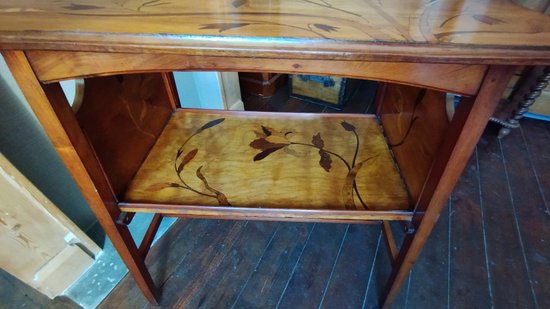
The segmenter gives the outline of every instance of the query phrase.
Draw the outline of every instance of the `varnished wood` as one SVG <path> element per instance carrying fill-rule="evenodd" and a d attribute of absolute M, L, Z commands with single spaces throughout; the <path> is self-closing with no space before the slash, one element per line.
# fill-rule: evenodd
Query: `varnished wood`
<path fill-rule="evenodd" d="M 116 225 L 114 215 L 119 213 L 113 188 L 100 161 L 76 122 L 57 84 L 42 88 L 38 81 L 54 81 L 71 77 L 182 70 L 229 70 L 313 73 L 365 78 L 429 88 L 424 94 L 433 95 L 438 103 L 443 90 L 472 96 L 461 104 L 447 131 L 438 153 L 429 148 L 432 164 L 426 181 L 405 179 L 417 201 L 412 226 L 397 257 L 384 305 L 391 304 L 441 212 L 442 208 L 512 71 L 510 67 L 491 67 L 485 77 L 486 65 L 550 64 L 550 25 L 548 17 L 519 7 L 506 0 L 467 0 L 459 2 L 406 0 L 370 1 L 292 1 L 264 2 L 217 0 L 199 3 L 189 0 L 177 2 L 136 1 L 118 2 L 102 0 L 89 4 L 62 1 L 8 0 L 0 4 L 0 50 L 23 50 L 33 59 L 32 66 L 22 51 L 4 52 L 10 67 L 46 131 L 146 297 L 155 303 L 156 292 L 143 260 L 126 226 Z M 375 199 L 364 205 L 376 210 L 356 210 L 362 185 L 373 180 L 367 174 L 358 179 L 354 165 L 346 162 L 349 167 L 343 205 L 330 202 L 321 206 L 310 198 L 292 205 L 294 188 L 284 187 L 287 200 L 267 200 L 268 208 L 240 208 L 229 205 L 234 198 L 211 181 L 210 170 L 220 162 L 209 157 L 207 166 L 194 166 L 195 182 L 191 188 L 181 175 L 200 159 L 205 162 L 204 149 L 173 146 L 161 137 L 149 157 L 153 157 L 156 149 L 170 149 L 171 155 L 157 157 L 166 161 L 142 165 L 133 184 L 147 184 L 153 169 L 172 164 L 178 182 L 155 179 L 146 187 L 150 192 L 184 189 L 208 199 L 211 204 L 185 197 L 185 202 L 158 199 L 159 194 L 141 194 L 134 204 L 122 204 L 120 209 L 195 216 L 249 219 L 355 222 L 379 220 L 411 219 L 412 212 L 387 209 L 409 209 L 410 203 L 405 190 L 398 191 L 393 202 L 375 195 L 380 191 L 396 189 L 398 174 L 389 154 L 384 169 L 370 171 L 377 184 L 393 183 L 367 189 Z M 214 154 L 244 140 L 256 151 L 253 158 L 276 172 L 289 167 L 282 164 L 282 149 L 291 150 L 289 138 L 304 132 L 312 140 L 299 142 L 317 152 L 316 161 L 305 161 L 308 171 L 336 171 L 335 155 L 326 151 L 336 138 L 316 134 L 314 123 L 301 120 L 300 132 L 283 131 L 293 117 L 241 115 L 249 120 L 269 119 L 269 127 L 260 125 L 255 137 L 232 135 L 208 151 Z M 188 118 L 188 136 L 209 135 L 212 141 L 221 118 L 201 122 L 198 113 Z M 338 127 L 336 116 L 325 116 L 322 121 L 330 134 L 342 130 L 355 133 L 361 128 L 347 120 Z M 297 287 L 281 304 L 302 294 L 308 280 L 300 278 L 286 286 Z M 205 273 L 209 276 L 221 262 L 221 255 L 215 254 Z M 230 183 L 242 185 L 230 193 L 250 190 L 245 177 Z M 307 193 L 319 194 L 301 179 L 293 182 Z M 380 99 L 379 109 L 399 99 L 389 95 Z M 199 304 L 201 297 L 192 296 L 179 304 Z M 374 148 L 390 154 L 384 141 L 374 144 Z M 222 160 L 246 153 L 233 148 Z M 237 199 L 236 205 L 251 206 L 260 200 L 245 201 Z M 169 77 L 164 75 L 164 89 L 173 94 L 173 86 L 166 83 Z M 266 190 L 252 190 L 256 199 L 270 192 Z M 188 293 L 200 295 L 197 283 L 193 283 Z M 170 113 L 177 105 L 173 95 L 168 101 Z M 234 229 L 229 238 L 234 242 L 241 229 Z M 320 295 L 320 284 L 313 284 L 314 295 Z M 361 125 L 373 125 L 362 115 Z M 389 142 L 395 150 L 404 143 Z M 272 181 L 282 176 L 269 172 Z M 325 274 L 329 268 L 326 263 L 320 263 Z M 428 165 L 423 161 L 421 169 L 424 174 Z M 312 305 L 309 297 L 301 304 Z M 146 204 L 150 197 L 158 204 Z M 365 146 L 360 153 L 372 150 Z M 315 182 L 326 179 L 315 176 Z M 295 206 L 311 205 L 304 209 Z M 374 137 L 380 139 L 380 130 Z"/>
<path fill-rule="evenodd" d="M 239 81 L 240 87 L 242 92 L 259 96 L 266 97 L 270 97 L 275 94 L 278 88 L 286 83 L 288 76 L 284 74 L 276 73 L 263 73 L 243 72 L 239 72 Z"/>
<path fill-rule="evenodd" d="M 189 110 L 179 110 L 172 117 L 126 192 L 125 201 L 129 202 L 186 205 L 229 206 L 261 208 L 379 210 L 401 210 L 409 208 L 408 197 L 376 119 L 370 115 L 288 114 L 282 119 L 276 114 Z"/>
<path fill-rule="evenodd" d="M 384 221 L 383 223 L 382 221 L 382 229 L 384 236 L 389 257 L 392 263 L 392 264 L 396 261 L 398 253 L 398 249 L 392 229 L 390 224 L 388 221 Z"/>
<path fill-rule="evenodd" d="M 228 57 L 185 56 L 170 54 L 135 54 L 83 52 L 35 51 L 27 51 L 28 55 L 36 73 L 43 82 L 50 82 L 70 78 L 136 72 L 191 70 L 199 70 L 261 72 L 267 72 L 333 75 L 355 78 L 372 79 L 421 86 L 468 95 L 476 94 L 486 70 L 486 65 L 415 63 L 374 62 L 323 60 L 275 59 Z M 60 62 L 60 58 L 65 60 Z"/>
<path fill-rule="evenodd" d="M 174 111 L 181 106 L 179 99 L 173 74 L 172 72 L 163 72 L 159 74 L 162 76 L 164 86 L 172 111 Z"/>
<path fill-rule="evenodd" d="M 137 52 L 164 52 L 224 56 L 245 56 L 281 58 L 291 57 L 321 59 L 425 61 L 504 63 L 533 63 L 550 61 L 550 29 L 549 17 L 515 5 L 511 1 L 479 0 L 428 2 L 415 0 L 363 1 L 292 1 L 264 2 L 218 0 L 199 3 L 195 1 L 161 2 L 134 1 L 121 3 L 110 0 L 96 1 L 92 4 L 83 4 L 70 1 L 5 0 L 0 7 L 0 48 Z"/>
<path fill-rule="evenodd" d="M 53 299 L 80 277 L 93 262 L 93 257 L 101 252 L 100 248 L 19 171 L 0 153 L 0 209 L 0 264 L 1 268 L 25 283 Z M 68 256 L 74 257 L 73 262 L 65 265 L 58 264 Z M 53 271 L 57 272 L 58 276 L 50 276 Z M 71 240 L 67 239 L 67 235 L 73 235 Z"/>
<path fill-rule="evenodd" d="M 162 214 L 156 213 L 153 217 L 147 230 L 146 233 L 143 238 L 138 249 L 141 256 L 145 259 L 154 240 L 156 234 L 159 228 L 163 218 Z"/>
<path fill-rule="evenodd" d="M 383 84 L 379 89 L 377 108 L 389 144 L 397 162 L 413 202 L 417 201 L 435 158 L 438 153 L 449 124 L 445 107 L 445 93 L 407 86 L 391 84 Z"/>
<path fill-rule="evenodd" d="M 104 171 L 115 194 L 119 197 L 123 195 L 129 182 L 137 171 L 165 125 L 176 103 L 172 98 L 171 88 L 165 89 L 166 82 L 160 74 L 134 74 L 123 76 L 116 76 L 87 79 L 85 83 L 85 93 L 82 105 L 76 114 L 76 119 L 92 145 Z M 111 95 L 105 96 L 106 92 Z"/>
<path fill-rule="evenodd" d="M 100 171 L 89 172 L 83 162 L 75 148 L 85 149 L 87 146 L 79 128 L 74 127 L 70 130 L 70 134 L 66 131 L 51 104 L 45 92 L 34 74 L 25 54 L 21 51 L 3 51 L 2 54 L 12 73 L 34 113 L 44 128 L 55 149 L 67 167 L 103 228 L 109 236 L 115 247 L 125 262 L 145 297 L 152 303 L 156 303 L 158 295 L 153 282 L 143 260 L 140 255 L 129 231 L 126 226 L 116 225 L 113 216 L 120 212 L 115 204 L 105 203 L 103 198 L 110 198 L 97 190 L 92 177 L 100 183 L 101 175 L 95 174 Z M 65 125 L 77 123 L 73 116 L 73 120 L 69 117 L 65 118 Z M 87 163 L 93 162 L 91 157 L 86 157 Z M 68 112 L 63 115 L 70 115 Z"/>
<path fill-rule="evenodd" d="M 299 209 L 247 208 L 243 207 L 203 206 L 197 206 L 189 205 L 181 206 L 165 204 L 127 203 L 123 202 L 119 204 L 121 210 L 131 212 L 144 212 L 159 213 L 165 215 L 174 215 L 182 217 L 239 220 L 249 220 L 313 222 L 354 223 L 368 223 L 368 221 L 392 220 L 401 221 L 411 221 L 413 213 L 409 211 L 361 210 L 353 211 L 339 210 Z"/>
<path fill-rule="evenodd" d="M 118 216 L 119 212 L 116 206 L 117 200 L 113 191 L 112 185 L 107 178 L 104 170 L 92 146 L 79 125 L 59 83 L 42 86 L 50 104 L 68 136 L 73 145 L 75 150 L 82 161 L 96 188 L 96 192 L 101 196 L 103 203 L 107 206 L 112 217 Z"/>
<path fill-rule="evenodd" d="M 417 229 L 414 234 L 407 235 L 404 241 L 396 262 L 399 266 L 394 268 L 387 287 L 387 292 L 384 303 L 384 307 L 390 307 L 398 293 L 399 289 L 409 272 L 435 224 L 448 197 L 457 181 L 488 121 L 498 103 L 501 94 L 505 88 L 514 71 L 514 67 L 508 66 L 496 66 L 490 68 L 478 95 L 475 100 L 465 100 L 460 104 L 449 128 L 416 206 L 413 224 Z"/>

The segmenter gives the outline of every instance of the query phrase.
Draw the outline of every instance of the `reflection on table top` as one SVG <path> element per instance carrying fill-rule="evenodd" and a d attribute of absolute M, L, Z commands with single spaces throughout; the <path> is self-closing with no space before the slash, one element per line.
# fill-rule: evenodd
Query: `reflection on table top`
<path fill-rule="evenodd" d="M 550 62 L 550 17 L 514 4 L 508 0 L 421 1 L 417 0 L 289 0 L 269 1 L 247 0 L 172 1 L 168 0 L 108 0 L 86 1 L 64 0 L 59 1 L 17 0 L 7 0 L 0 2 L 0 48 L 61 49 L 99 51 L 133 51 L 147 49 L 153 51 L 180 51 L 226 55 L 284 50 L 310 58 L 326 56 L 357 59 L 369 54 L 381 58 L 390 56 L 400 60 L 411 60 L 417 58 L 446 58 L 450 61 L 469 59 L 473 62 L 512 62 L 516 59 L 540 63 Z"/>

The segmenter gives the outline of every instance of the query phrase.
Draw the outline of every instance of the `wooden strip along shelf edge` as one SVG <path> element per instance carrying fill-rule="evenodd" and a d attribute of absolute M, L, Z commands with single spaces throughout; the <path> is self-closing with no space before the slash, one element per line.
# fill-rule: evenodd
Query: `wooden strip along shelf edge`
<path fill-rule="evenodd" d="M 192 205 L 246 208 L 262 212 L 266 209 L 313 211 L 317 210 L 346 211 L 346 217 L 352 218 L 354 212 L 371 211 L 407 210 L 411 208 L 409 197 L 376 118 L 372 115 L 320 114 L 287 114 L 252 112 L 203 111 L 179 109 L 175 112 L 128 187 L 123 201 L 127 204 Z"/>
<path fill-rule="evenodd" d="M 181 205 L 163 204 L 131 203 L 123 202 L 118 204 L 122 212 L 137 212 L 161 214 L 164 216 L 173 216 L 194 218 L 242 220 L 277 221 L 300 222 L 320 222 L 343 223 L 368 223 L 391 220 L 396 221 L 412 221 L 413 211 L 404 211 L 394 210 L 390 211 L 368 210 L 325 210 L 301 209 L 248 208 L 240 207 L 206 206 Z"/>

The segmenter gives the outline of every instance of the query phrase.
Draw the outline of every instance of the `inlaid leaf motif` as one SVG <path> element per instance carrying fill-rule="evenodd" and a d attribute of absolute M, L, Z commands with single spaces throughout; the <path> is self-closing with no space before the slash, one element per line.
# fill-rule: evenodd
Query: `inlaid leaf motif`
<path fill-rule="evenodd" d="M 178 166 L 177 170 L 178 174 L 184 169 L 185 165 L 191 161 L 196 155 L 198 151 L 199 150 L 195 148 L 188 153 L 186 155 L 182 160 Z"/>
<path fill-rule="evenodd" d="M 204 183 L 206 189 L 211 192 L 215 194 L 217 199 L 220 206 L 231 206 L 226 196 L 221 192 L 211 187 L 208 182 L 206 178 L 201 171 L 201 170 L 203 166 L 201 166 L 197 169 L 196 173 L 197 177 Z"/>
<path fill-rule="evenodd" d="M 270 129 L 262 125 L 261 127 L 263 132 L 264 133 L 266 137 L 271 135 L 273 133 L 269 130 Z"/>
<path fill-rule="evenodd" d="M 281 132 L 267 127 L 262 125 L 261 127 L 262 131 L 260 132 L 255 130 L 254 132 L 258 138 L 252 141 L 249 145 L 250 147 L 256 149 L 263 151 L 259 153 L 254 157 L 254 161 L 261 160 L 270 154 L 277 150 L 285 147 L 291 144 L 286 135 Z"/>
<path fill-rule="evenodd" d="M 322 149 L 320 149 L 319 152 L 320 156 L 320 160 L 319 163 L 322 168 L 325 169 L 326 172 L 330 172 L 332 161 L 332 160 L 329 153 Z"/>
<path fill-rule="evenodd" d="M 312 144 L 316 147 L 320 149 L 324 147 L 324 142 L 320 134 L 321 133 L 318 133 L 312 137 Z"/>
<path fill-rule="evenodd" d="M 224 118 L 221 118 L 213 120 L 205 124 L 196 131 L 195 134 L 197 134 L 205 130 L 206 129 L 213 127 L 221 123 L 226 119 Z"/>
<path fill-rule="evenodd" d="M 324 24 L 320 24 L 316 23 L 317 24 L 313 24 L 313 26 L 319 29 L 329 33 L 331 32 L 335 32 L 340 28 L 333 26 Z"/>
<path fill-rule="evenodd" d="M 358 172 L 365 163 L 370 160 L 377 156 L 372 156 L 356 164 L 348 173 L 346 177 L 342 191 L 342 195 L 344 203 L 345 209 L 356 209 L 355 202 L 353 196 L 354 185 L 356 176 Z"/>
<path fill-rule="evenodd" d="M 355 179 L 356 176 L 359 170 L 366 161 L 362 161 L 355 165 L 348 173 L 346 177 L 342 192 L 342 196 L 344 201 L 344 205 L 346 209 L 356 209 L 354 200 L 353 195 L 353 186 Z"/>
<path fill-rule="evenodd" d="M 264 150 L 272 148 L 278 148 L 283 147 L 287 145 L 287 143 L 275 143 L 266 138 L 262 138 L 252 141 L 249 145 L 249 146 L 255 149 Z"/>
<path fill-rule="evenodd" d="M 254 156 L 253 161 L 259 161 L 263 159 L 272 153 L 280 149 L 285 147 L 287 145 L 279 145 L 279 146 L 271 148 L 266 149 L 263 151 Z"/>
<path fill-rule="evenodd" d="M 351 124 L 345 121 L 342 121 L 341 124 L 343 128 L 347 131 L 354 131 L 356 130 L 355 126 L 354 126 Z"/>
<path fill-rule="evenodd" d="M 473 18 L 483 23 L 490 25 L 492 25 L 506 23 L 505 21 L 492 17 L 485 15 L 473 15 Z"/>
<path fill-rule="evenodd" d="M 159 191 L 166 188 L 180 187 L 180 185 L 176 183 L 156 183 L 147 188 L 146 191 L 152 191 L 154 192 Z"/>
<path fill-rule="evenodd" d="M 237 28 L 243 27 L 251 24 L 249 23 L 212 23 L 210 24 L 203 24 L 200 29 L 217 29 L 220 33 L 227 30 Z"/>
<path fill-rule="evenodd" d="M 70 5 L 62 7 L 65 9 L 72 10 L 87 10 L 98 9 L 102 9 L 105 7 L 83 4 L 71 3 Z"/>

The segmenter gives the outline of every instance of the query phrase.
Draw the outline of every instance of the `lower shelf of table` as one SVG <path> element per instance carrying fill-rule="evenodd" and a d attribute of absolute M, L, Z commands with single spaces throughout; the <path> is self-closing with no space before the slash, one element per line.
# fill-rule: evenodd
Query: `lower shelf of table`
<path fill-rule="evenodd" d="M 127 203 L 120 203 L 119 206 L 122 211 L 130 213 L 136 212 L 155 213 L 167 216 L 195 218 L 239 220 L 277 221 L 318 222 L 349 223 L 373 223 L 383 221 L 411 221 L 415 212 L 409 211 L 391 210 L 387 211 L 377 210 L 327 210 L 305 209 L 263 208 L 253 208 L 226 206 L 197 206 L 165 204 Z"/>
<path fill-rule="evenodd" d="M 185 110 L 181 109 L 174 113 L 144 162 L 128 187 L 122 209 L 139 209 L 152 212 L 177 213 L 198 216 L 242 216 L 245 211 L 249 217 L 282 218 L 299 218 L 316 220 L 330 217 L 336 220 L 352 220 L 358 216 L 365 220 L 372 220 L 377 214 L 392 213 L 402 219 L 409 218 L 410 203 L 408 194 L 376 118 L 370 115 L 320 114 L 290 114 Z"/>

